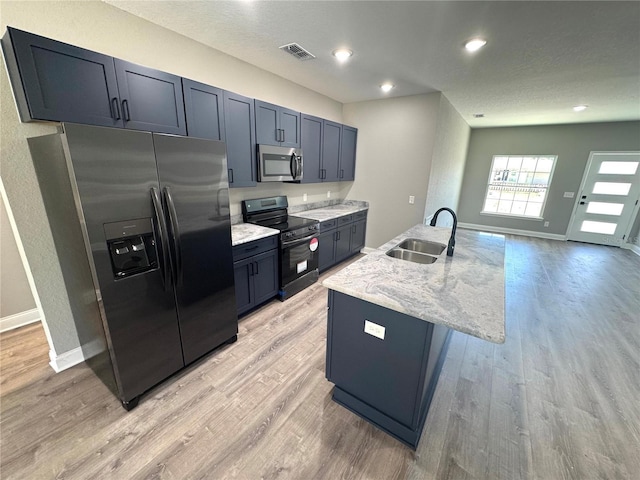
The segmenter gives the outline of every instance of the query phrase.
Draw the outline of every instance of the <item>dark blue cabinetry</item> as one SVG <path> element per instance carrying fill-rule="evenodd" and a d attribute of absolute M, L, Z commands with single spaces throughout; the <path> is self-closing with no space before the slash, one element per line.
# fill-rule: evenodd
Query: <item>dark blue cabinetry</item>
<path fill-rule="evenodd" d="M 253 99 L 226 91 L 224 91 L 224 108 L 227 154 L 229 173 L 229 187 L 251 187 L 256 186 L 256 146 L 254 103 Z"/>
<path fill-rule="evenodd" d="M 353 181 L 355 177 L 355 159 L 357 136 L 357 129 L 302 113 L 301 120 L 301 143 L 304 159 L 304 173 L 302 183 L 312 183 L 346 181 Z"/>
<path fill-rule="evenodd" d="M 273 236 L 266 239 L 250 242 L 234 247 L 234 264 L 237 311 L 239 315 L 248 311 L 264 302 L 273 298 L 277 295 L 279 283 L 277 237 Z"/>
<path fill-rule="evenodd" d="M 255 99 L 255 118 L 257 143 L 259 144 L 300 148 L 301 125 L 300 113 L 293 110 L 261 101 Z"/>
<path fill-rule="evenodd" d="M 361 211 L 354 214 L 343 216 L 336 219 L 327 220 L 320 223 L 318 260 L 319 264 L 319 271 L 321 272 L 350 257 L 355 254 L 359 253 L 365 244 L 367 211 Z"/>
<path fill-rule="evenodd" d="M 118 59 L 114 59 L 120 97 L 121 112 L 125 128 L 179 135 L 187 135 L 186 127 L 181 77 Z"/>
<path fill-rule="evenodd" d="M 181 77 L 152 69 L 12 28 L 8 28 L 1 42 L 6 55 L 8 69 L 22 121 L 43 120 L 125 128 L 155 132 L 186 135 L 186 129 Z"/>
<path fill-rule="evenodd" d="M 182 80 L 186 119 L 187 123 L 187 132 L 188 136 L 196 137 L 221 141 L 225 142 L 224 101 L 224 90 L 205 84 L 184 78 Z"/>
<path fill-rule="evenodd" d="M 113 127 L 123 127 L 116 73 L 113 58 L 108 56 L 11 28 L 9 28 L 1 41 L 21 120 L 25 122 L 33 120 L 63 121 Z"/>
<path fill-rule="evenodd" d="M 357 129 L 343 124 L 342 130 L 339 177 L 340 181 L 353 181 L 355 178 L 355 165 L 357 136 Z"/>
<path fill-rule="evenodd" d="M 335 385 L 333 399 L 353 412 L 415 449 L 420 439 L 430 404 L 444 360 L 451 332 L 449 328 L 422 320 L 340 293 L 330 290 L 327 337 L 326 378 Z"/>

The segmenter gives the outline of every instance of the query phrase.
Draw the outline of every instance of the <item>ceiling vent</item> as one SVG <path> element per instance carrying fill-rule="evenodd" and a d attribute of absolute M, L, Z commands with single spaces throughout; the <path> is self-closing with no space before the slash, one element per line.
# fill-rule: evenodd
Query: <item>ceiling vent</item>
<path fill-rule="evenodd" d="M 297 43 L 291 43 L 278 47 L 282 50 L 292 55 L 298 59 L 302 61 L 309 60 L 316 58 L 316 57 Z"/>

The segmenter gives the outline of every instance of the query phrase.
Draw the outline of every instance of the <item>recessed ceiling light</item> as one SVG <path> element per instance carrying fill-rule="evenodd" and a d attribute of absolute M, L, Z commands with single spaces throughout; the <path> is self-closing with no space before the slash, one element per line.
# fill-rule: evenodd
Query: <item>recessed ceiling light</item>
<path fill-rule="evenodd" d="M 387 93 L 395 87 L 396 86 L 391 83 L 388 83 L 388 82 L 381 85 L 380 86 L 381 90 L 386 93 Z"/>
<path fill-rule="evenodd" d="M 337 49 L 332 52 L 333 55 L 338 61 L 343 62 L 347 61 L 353 54 L 352 50 L 346 49 Z"/>
<path fill-rule="evenodd" d="M 487 41 L 481 38 L 475 38 L 470 40 L 465 43 L 465 49 L 471 52 L 474 52 L 486 45 Z"/>
<path fill-rule="evenodd" d="M 576 112 L 580 112 L 585 110 L 589 107 L 586 105 L 577 105 L 573 107 L 573 110 Z"/>

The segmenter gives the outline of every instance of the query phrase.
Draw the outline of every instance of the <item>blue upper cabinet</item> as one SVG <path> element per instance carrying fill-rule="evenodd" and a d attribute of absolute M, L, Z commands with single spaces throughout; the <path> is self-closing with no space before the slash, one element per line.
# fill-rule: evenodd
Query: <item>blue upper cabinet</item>
<path fill-rule="evenodd" d="M 182 135 L 186 135 L 186 127 L 181 77 L 138 65 L 9 27 L 2 40 L 7 66 L 20 116 L 22 121 L 43 120 L 125 128 Z"/>
<path fill-rule="evenodd" d="M 225 141 L 225 134 L 223 90 L 215 87 L 183 78 L 182 81 L 188 137 L 189 136 L 221 141 Z"/>
<path fill-rule="evenodd" d="M 120 105 L 125 128 L 181 135 L 186 135 L 186 126 L 181 77 L 121 60 L 115 59 L 116 74 L 120 96 Z"/>
<path fill-rule="evenodd" d="M 300 137 L 301 131 L 301 116 L 299 112 L 258 100 L 255 100 L 256 138 L 258 144 L 291 147 L 299 148 L 301 143 Z"/>
<path fill-rule="evenodd" d="M 21 120 L 25 122 L 35 120 L 62 121 L 112 127 L 123 127 L 123 120 L 113 58 L 77 47 L 11 28 L 9 28 L 1 41 Z"/>
<path fill-rule="evenodd" d="M 322 166 L 323 172 L 323 181 L 328 182 L 335 182 L 340 180 L 340 156 L 342 132 L 342 125 L 325 120 L 324 125 Z"/>
<path fill-rule="evenodd" d="M 339 177 L 340 181 L 354 181 L 355 177 L 355 163 L 356 155 L 357 133 L 357 129 L 343 124 L 342 130 Z"/>
<path fill-rule="evenodd" d="M 311 115 L 301 114 L 301 146 L 303 153 L 303 177 L 300 183 L 317 183 L 322 182 L 323 175 L 322 166 L 322 145 L 324 121 L 320 118 Z"/>
<path fill-rule="evenodd" d="M 233 188 L 238 187 L 251 187 L 256 186 L 256 146 L 254 100 L 225 90 L 224 95 L 224 106 L 227 158 L 229 173 L 229 186 Z"/>

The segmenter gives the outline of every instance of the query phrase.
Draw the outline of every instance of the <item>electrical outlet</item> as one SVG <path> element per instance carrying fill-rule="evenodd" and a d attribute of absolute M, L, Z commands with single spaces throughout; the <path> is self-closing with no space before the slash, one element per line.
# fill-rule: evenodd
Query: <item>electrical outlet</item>
<path fill-rule="evenodd" d="M 549 227 L 549 221 L 545 221 L 544 223 L 544 227 Z"/>
<path fill-rule="evenodd" d="M 415 202 L 415 196 L 411 195 L 410 197 L 409 195 L 409 204 L 414 204 Z"/>
<path fill-rule="evenodd" d="M 303 195 L 303 201 L 306 202 L 308 197 L 307 198 L 307 194 L 305 192 Z"/>
<path fill-rule="evenodd" d="M 331 196 L 331 192 L 329 191 L 327 191 L 327 198 L 330 198 Z"/>

